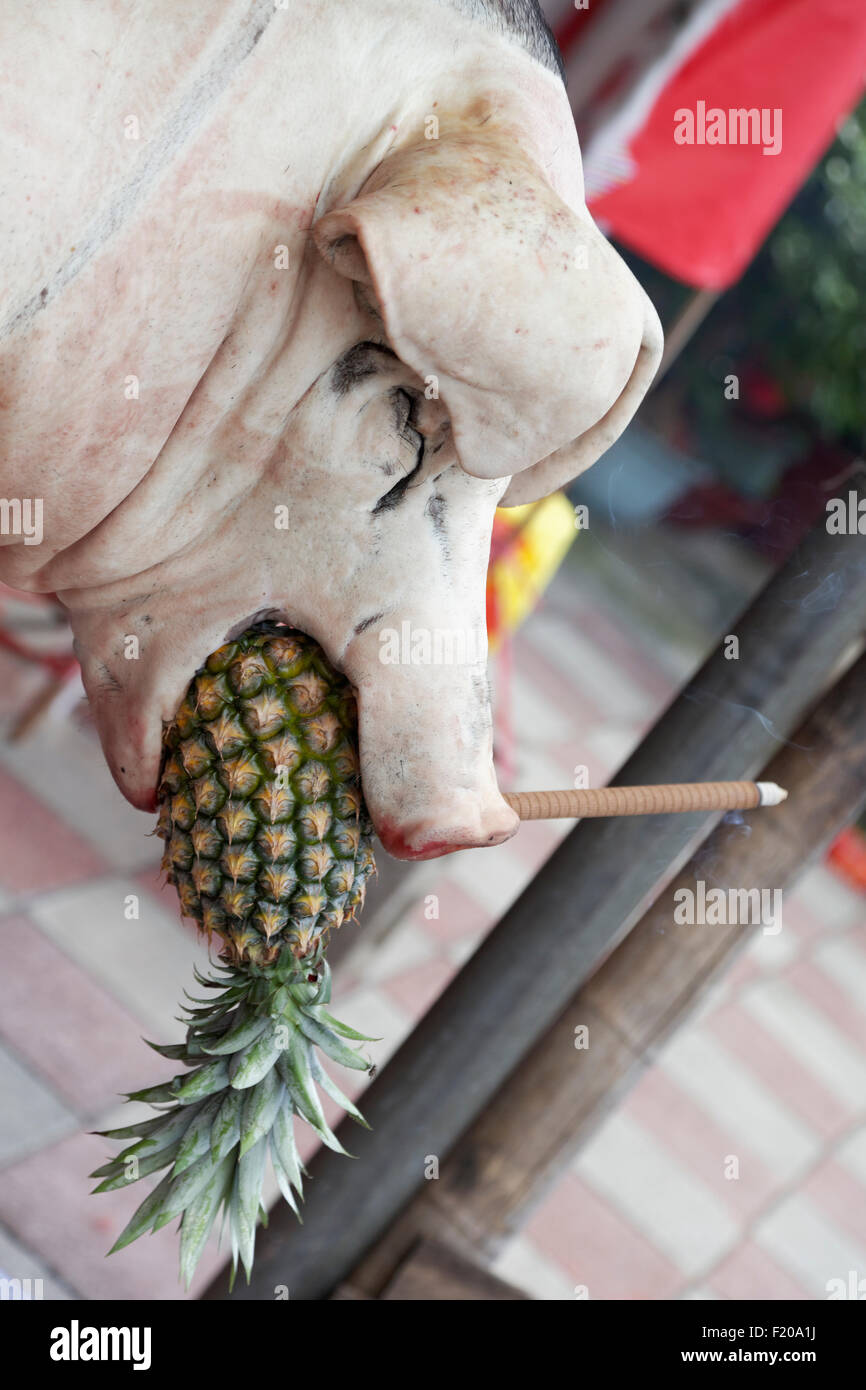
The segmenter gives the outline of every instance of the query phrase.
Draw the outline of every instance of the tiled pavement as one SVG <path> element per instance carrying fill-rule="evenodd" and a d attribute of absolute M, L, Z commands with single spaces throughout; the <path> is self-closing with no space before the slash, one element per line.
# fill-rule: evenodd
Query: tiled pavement
<path fill-rule="evenodd" d="M 757 938 L 587 1145 L 497 1261 L 497 1272 L 541 1298 L 825 1298 L 827 1280 L 866 1271 L 866 905 L 825 867 L 813 867 L 785 902 L 783 932 Z M 167 1229 L 105 1262 L 104 1252 L 140 1198 L 136 1189 L 90 1199 L 86 1174 L 105 1158 L 105 1143 L 87 1132 L 118 1120 L 118 1092 L 156 1081 L 174 1070 L 138 1040 L 174 1037 L 179 992 L 206 955 L 157 882 L 158 851 L 146 821 L 115 793 L 87 723 L 78 715 L 45 723 L 35 737 L 0 754 L 0 1274 L 43 1279 L 45 1297 L 177 1299 L 175 1235 Z M 575 765 L 586 764 L 596 785 L 615 768 L 696 664 L 708 639 L 698 623 L 660 635 L 630 601 L 605 601 L 581 558 L 561 572 L 544 603 L 515 643 L 512 723 L 518 734 L 515 786 L 571 785 Z M 564 833 L 564 825 L 534 823 L 504 847 L 456 855 L 413 869 L 417 891 L 406 913 L 381 946 L 359 948 L 336 980 L 343 1018 L 385 1040 L 370 1049 L 380 1063 L 392 1052 Z M 0 718 L 7 719 L 34 685 L 33 673 L 0 652 Z M 211 1249 L 192 1289 L 194 1296 L 222 1257 Z M 428 921 L 423 903 L 430 892 L 438 896 L 439 917 Z"/>

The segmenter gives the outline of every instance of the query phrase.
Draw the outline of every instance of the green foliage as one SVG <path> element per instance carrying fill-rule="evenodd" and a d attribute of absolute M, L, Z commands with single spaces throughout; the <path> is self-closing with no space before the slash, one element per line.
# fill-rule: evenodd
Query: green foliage
<path fill-rule="evenodd" d="M 327 1123 L 319 1089 L 367 1129 L 359 1109 L 339 1089 L 315 1054 L 316 1045 L 329 1057 L 360 1071 L 371 1065 L 341 1040 L 374 1041 L 330 1016 L 331 976 L 320 941 L 315 951 L 299 961 L 287 946 L 272 966 L 218 967 L 212 977 L 195 974 L 200 986 L 219 991 L 204 1008 L 185 1007 L 188 1021 L 186 1043 L 172 1046 L 169 1054 L 193 1069 L 160 1086 L 133 1093 L 128 1098 L 170 1105 L 153 1119 L 103 1133 L 105 1138 L 136 1140 L 91 1175 L 103 1179 L 96 1192 L 114 1191 L 166 1167 L 170 1169 L 138 1208 L 109 1253 L 122 1249 L 144 1234 L 181 1217 L 180 1274 L 187 1287 L 220 1210 L 227 1216 L 235 1272 L 239 1257 L 249 1277 L 253 1261 L 257 1222 L 263 1214 L 263 1185 L 268 1154 L 282 1195 L 297 1215 L 304 1171 L 294 1139 L 294 1117 L 310 1124 L 323 1144 L 344 1155 L 346 1151 Z"/>
<path fill-rule="evenodd" d="M 863 447 L 866 442 L 866 102 L 843 125 L 832 148 L 776 230 L 761 261 L 747 277 L 743 287 L 760 298 L 772 297 L 778 302 L 773 335 L 766 345 L 768 358 L 787 396 L 809 412 L 822 434 Z"/>

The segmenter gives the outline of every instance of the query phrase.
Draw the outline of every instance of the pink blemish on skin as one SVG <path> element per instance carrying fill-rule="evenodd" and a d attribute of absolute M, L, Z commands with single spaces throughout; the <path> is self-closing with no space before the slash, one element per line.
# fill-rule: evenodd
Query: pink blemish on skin
<path fill-rule="evenodd" d="M 209 210 L 215 220 L 227 220 L 250 213 L 262 215 L 270 221 L 274 219 L 296 226 L 301 230 L 305 229 L 310 213 L 308 206 L 296 205 L 280 199 L 275 200 L 262 194 L 239 191 L 240 192 L 215 192 L 209 195 Z"/>
<path fill-rule="evenodd" d="M 593 350 L 600 350 L 607 349 L 610 345 L 610 339 L 598 339 L 592 346 Z"/>

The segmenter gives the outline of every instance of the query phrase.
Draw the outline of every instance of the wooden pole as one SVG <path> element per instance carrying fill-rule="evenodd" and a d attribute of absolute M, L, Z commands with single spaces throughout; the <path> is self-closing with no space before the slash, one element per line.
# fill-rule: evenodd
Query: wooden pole
<path fill-rule="evenodd" d="M 260 1239 L 251 1283 L 237 1280 L 232 1299 L 271 1299 L 277 1286 L 288 1286 L 291 1299 L 314 1300 L 327 1297 L 380 1238 L 424 1182 L 425 1156 L 438 1155 L 441 1161 L 582 985 L 634 926 L 661 887 L 680 868 L 721 816 L 708 810 L 694 814 L 580 821 L 366 1092 L 363 1110 L 373 1129 L 339 1127 L 356 1163 L 321 1149 L 313 1159 L 302 1228 L 284 1205 L 276 1207 Z M 835 668 L 866 625 L 866 576 L 860 535 L 830 535 L 823 524 L 815 528 L 733 628 L 739 640 L 739 660 L 727 660 L 724 642 L 669 708 L 617 776 L 617 784 L 754 778 L 823 689 Z M 228 1273 L 217 1277 L 203 1297 L 228 1297 Z"/>
<path fill-rule="evenodd" d="M 740 949 L 769 923 L 712 925 L 678 923 L 674 916 L 680 890 L 694 892 L 697 881 L 728 892 L 746 889 L 787 890 L 866 802 L 866 659 L 864 655 L 807 719 L 766 770 L 791 788 L 791 798 L 770 817 L 755 812 L 721 823 L 606 962 L 576 994 L 546 1034 L 511 1075 L 440 1167 L 438 1180 L 424 1183 L 421 1192 L 349 1277 L 349 1287 L 369 1298 L 381 1297 L 419 1238 L 432 1237 L 475 1259 L 492 1259 L 506 1240 L 513 1236 L 592 1132 L 653 1061 L 660 1046 Z M 778 924 L 784 932 L 784 898 Z"/>

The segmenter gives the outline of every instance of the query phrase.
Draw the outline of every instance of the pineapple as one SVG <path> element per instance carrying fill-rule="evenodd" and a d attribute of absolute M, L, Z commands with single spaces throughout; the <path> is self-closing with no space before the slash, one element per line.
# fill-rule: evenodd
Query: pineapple
<path fill-rule="evenodd" d="M 316 1051 L 350 1068 L 369 1070 L 369 1063 L 347 1043 L 371 1041 L 330 1016 L 330 974 L 324 953 L 329 932 L 362 907 L 368 875 L 374 870 L 370 824 L 360 789 L 354 693 L 310 638 L 275 623 L 257 625 L 208 657 L 164 735 L 158 832 L 166 842 L 162 868 L 178 890 L 182 912 L 222 941 L 221 964 L 197 979 L 210 998 L 188 996 L 186 1041 L 177 1045 L 148 1045 L 188 1069 L 169 1082 L 128 1095 L 161 1108 L 154 1119 L 103 1133 L 106 1138 L 136 1140 L 91 1176 L 104 1179 L 95 1191 L 111 1190 L 163 1169 L 169 1169 L 138 1209 L 110 1253 L 180 1217 L 180 1273 L 187 1286 L 220 1209 L 228 1219 L 234 1272 L 240 1258 L 249 1279 L 268 1153 L 281 1194 L 297 1214 L 304 1171 L 295 1145 L 294 1116 L 310 1124 L 326 1146 L 345 1152 L 324 1119 L 319 1088 L 362 1124 L 364 1119 L 327 1073 Z"/>

